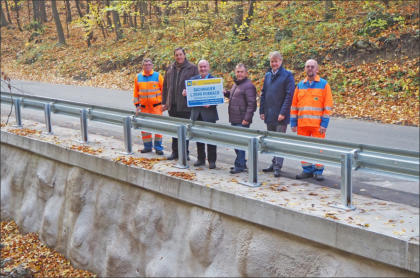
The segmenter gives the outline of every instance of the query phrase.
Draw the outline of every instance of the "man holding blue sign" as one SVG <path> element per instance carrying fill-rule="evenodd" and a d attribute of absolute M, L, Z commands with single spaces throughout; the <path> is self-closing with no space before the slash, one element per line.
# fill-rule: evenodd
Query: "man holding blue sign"
<path fill-rule="evenodd" d="M 186 81 L 186 90 L 183 91 L 183 96 L 187 96 L 187 102 L 188 106 L 193 105 L 191 113 L 191 120 L 196 121 L 202 121 L 215 123 L 218 119 L 217 105 L 202 105 L 205 103 L 218 103 L 217 97 L 218 93 L 214 84 L 204 84 L 204 82 L 196 82 L 205 79 L 215 79 L 209 72 L 210 68 L 209 62 L 205 60 L 200 60 L 198 64 L 199 75 L 197 75 Z M 210 169 L 214 169 L 216 167 L 217 149 L 215 145 L 207 144 L 207 157 Z M 194 164 L 194 166 L 200 166 L 205 165 L 206 156 L 205 149 L 205 144 L 197 141 L 197 160 Z M 223 102 L 223 93 L 222 95 L 222 104 Z M 195 106 L 201 104 L 201 106 Z M 222 83 L 220 82 L 215 85 Z"/>

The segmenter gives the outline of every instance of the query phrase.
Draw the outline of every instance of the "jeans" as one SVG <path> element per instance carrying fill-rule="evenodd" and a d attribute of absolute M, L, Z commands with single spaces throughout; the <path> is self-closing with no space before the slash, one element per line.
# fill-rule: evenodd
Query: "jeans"
<path fill-rule="evenodd" d="M 287 124 L 281 124 L 278 122 L 274 122 L 276 123 L 267 123 L 267 130 L 270 131 L 274 131 L 278 132 L 285 133 L 287 128 Z M 276 170 L 276 169 L 279 170 L 282 168 L 284 159 L 285 158 L 281 157 L 274 156 L 272 160 L 273 169 Z"/>
<path fill-rule="evenodd" d="M 246 166 L 246 157 L 245 159 L 246 154 L 244 150 L 241 150 L 235 149 L 235 152 L 237 156 L 234 163 L 235 169 L 244 170 L 245 170 Z M 237 124 L 235 123 L 230 124 L 233 126 L 238 126 L 242 127 L 249 128 L 250 125 L 243 125 L 240 123 Z"/>

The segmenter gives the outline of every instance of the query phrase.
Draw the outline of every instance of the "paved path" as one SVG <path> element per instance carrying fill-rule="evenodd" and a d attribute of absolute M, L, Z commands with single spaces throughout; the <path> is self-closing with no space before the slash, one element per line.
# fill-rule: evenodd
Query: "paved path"
<path fill-rule="evenodd" d="M 419 128 L 411 127 L 392 125 L 356 120 L 336 118 L 332 117 L 327 134 L 328 139 L 395 148 L 415 151 L 419 151 Z M 131 91 L 125 91 L 109 89 L 52 84 L 29 81 L 21 81 L 13 80 L 12 85 L 12 92 L 62 99 L 125 109 L 133 109 Z M 378 175 L 369 174 L 355 171 L 353 175 L 354 192 L 375 197 L 380 199 L 397 201 L 419 207 L 419 186 L 418 182 L 409 181 Z M 90 123 L 90 132 L 117 137 L 122 137 L 121 129 L 114 126 L 97 123 Z M 325 172 L 326 179 L 322 184 L 328 186 L 333 186 L 340 183 L 340 168 L 328 167 Z M 283 171 L 285 177 L 293 178 L 300 170 L 299 161 L 286 159 Z M 78 128 L 79 124 L 78 119 L 70 119 L 64 116 L 54 115 L 53 123 Z M 234 153 L 231 149 L 220 147 L 218 151 L 218 161 L 230 162 L 234 160 Z M 218 106 L 220 121 L 217 123 L 228 124 L 227 103 Z M 265 130 L 265 126 L 256 112 L 253 121 L 252 128 Z M 23 114 L 32 118 L 38 118 L 43 122 L 43 115 L 37 111 L 26 110 Z M 271 157 L 267 155 L 261 155 L 259 168 L 264 168 L 270 163 Z M 3 105 L 1 114 L 8 113 L 9 109 Z M 164 140 L 168 150 L 170 138 Z M 3 81 L 1 85 L 2 91 L 6 89 Z M 196 154 L 193 146 L 190 154 Z M 286 133 L 291 133 L 289 127 Z"/>

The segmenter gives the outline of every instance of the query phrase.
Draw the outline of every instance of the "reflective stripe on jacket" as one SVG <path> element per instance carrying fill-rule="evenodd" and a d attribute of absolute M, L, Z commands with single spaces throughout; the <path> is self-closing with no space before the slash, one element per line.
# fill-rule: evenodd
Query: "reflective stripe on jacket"
<path fill-rule="evenodd" d="M 311 85 L 307 78 L 298 84 L 295 90 L 292 103 L 290 115 L 290 123 L 292 128 L 297 126 L 301 127 L 308 126 L 317 127 L 321 126 L 327 128 L 328 125 L 333 103 L 331 89 L 327 81 L 321 78 L 317 75 Z"/>
<path fill-rule="evenodd" d="M 163 77 L 157 72 L 152 71 L 150 75 L 146 75 L 143 71 L 135 77 L 134 85 L 133 102 L 136 106 L 140 105 L 145 106 L 151 106 L 163 103 L 162 102 Z"/>

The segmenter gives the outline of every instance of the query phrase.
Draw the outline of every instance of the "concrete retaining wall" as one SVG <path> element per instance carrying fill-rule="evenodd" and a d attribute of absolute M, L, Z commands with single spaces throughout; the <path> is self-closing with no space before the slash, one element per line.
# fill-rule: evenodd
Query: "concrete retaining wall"
<path fill-rule="evenodd" d="M 74 265 L 90 270 L 101 276 L 393 276 L 419 276 L 401 268 L 418 269 L 418 245 L 410 245 L 355 230 L 366 241 L 360 242 L 345 241 L 346 228 L 334 225 L 332 221 L 315 223 L 314 219 L 306 218 L 290 211 L 273 212 L 272 208 L 244 199 L 236 199 L 228 194 L 155 172 L 126 166 L 89 155 L 61 148 L 52 144 L 2 132 L 1 157 L 1 218 L 13 218 L 25 232 L 37 232 L 44 242 L 68 257 Z M 265 209 L 270 220 L 259 220 L 273 223 L 284 219 L 285 223 L 293 224 L 292 218 L 302 222 L 291 229 L 300 229 L 297 234 L 306 234 L 321 238 L 318 242 L 342 235 L 341 245 L 348 245 L 349 250 L 365 244 L 366 254 L 378 252 L 368 244 L 384 245 L 379 261 L 389 259 L 401 264 L 402 268 L 379 262 L 374 256 L 370 259 L 349 253 L 287 233 L 262 226 L 255 219 L 260 218 Z M 329 240 L 337 243 L 337 237 Z M 242 220 L 248 218 L 255 223 Z"/>

